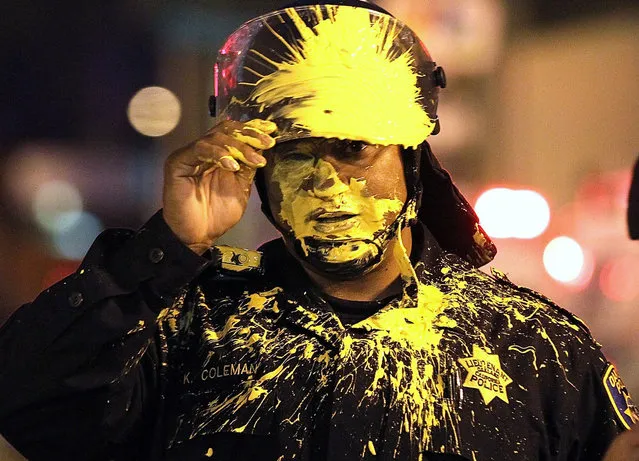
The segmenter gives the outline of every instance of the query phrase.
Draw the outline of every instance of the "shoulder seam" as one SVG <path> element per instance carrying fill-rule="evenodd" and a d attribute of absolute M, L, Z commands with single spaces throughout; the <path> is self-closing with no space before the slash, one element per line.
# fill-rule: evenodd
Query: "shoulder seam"
<path fill-rule="evenodd" d="M 545 303 L 559 312 L 575 323 L 580 328 L 599 346 L 594 339 L 590 330 L 586 323 L 573 313 L 562 307 L 557 304 L 549 298 L 537 291 L 528 287 L 520 286 L 511 281 L 504 272 L 491 267 L 491 274 L 497 282 L 507 285 L 521 292 L 528 294 L 536 299 Z"/>

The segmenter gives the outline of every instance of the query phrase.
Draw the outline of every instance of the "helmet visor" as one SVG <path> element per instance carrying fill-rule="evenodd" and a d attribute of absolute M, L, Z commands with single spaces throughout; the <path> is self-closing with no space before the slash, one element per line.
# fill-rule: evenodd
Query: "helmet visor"
<path fill-rule="evenodd" d="M 424 141 L 435 127 L 438 88 L 433 82 L 434 62 L 417 36 L 407 27 L 389 15 L 366 9 L 347 6 L 317 5 L 279 10 L 249 21 L 231 35 L 219 53 L 216 65 L 216 117 L 244 121 L 258 118 L 272 121 L 279 127 L 275 138 L 280 141 L 310 137 L 347 139 L 382 145 L 398 144 L 407 147 L 415 147 Z"/>

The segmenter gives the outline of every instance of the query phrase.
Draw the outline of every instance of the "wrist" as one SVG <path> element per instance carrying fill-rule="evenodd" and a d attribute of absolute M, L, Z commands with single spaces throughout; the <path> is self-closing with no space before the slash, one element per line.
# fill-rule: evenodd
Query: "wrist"
<path fill-rule="evenodd" d="M 196 229 L 184 229 L 184 225 L 180 226 L 178 223 L 183 222 L 183 218 L 179 217 L 172 219 L 171 215 L 163 208 L 162 213 L 163 219 L 176 238 L 193 252 L 201 256 L 206 251 L 214 244 L 218 237 L 210 238 L 193 238 L 193 235 L 201 235 L 203 231 Z"/>
<path fill-rule="evenodd" d="M 193 244 L 187 244 L 186 246 L 192 251 L 198 255 L 201 256 L 211 247 L 213 242 L 210 244 L 199 243 Z"/>

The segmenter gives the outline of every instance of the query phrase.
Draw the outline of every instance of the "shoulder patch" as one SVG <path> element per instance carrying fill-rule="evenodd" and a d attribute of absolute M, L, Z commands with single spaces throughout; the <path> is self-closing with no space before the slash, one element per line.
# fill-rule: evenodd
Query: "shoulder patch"
<path fill-rule="evenodd" d="M 607 394 L 618 418 L 622 425 L 628 430 L 635 424 L 639 423 L 639 411 L 632 400 L 626 387 L 613 364 L 609 364 L 603 376 L 603 384 Z"/>

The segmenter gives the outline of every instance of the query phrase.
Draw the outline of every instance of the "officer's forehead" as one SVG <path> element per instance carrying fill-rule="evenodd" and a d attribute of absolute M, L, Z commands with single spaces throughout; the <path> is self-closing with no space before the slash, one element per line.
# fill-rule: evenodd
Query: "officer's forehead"
<path fill-rule="evenodd" d="M 324 145 L 337 143 L 341 141 L 334 138 L 314 137 L 309 137 L 305 138 L 295 139 L 277 143 L 272 150 L 276 151 L 280 150 L 301 149 L 301 148 L 308 149 L 315 149 L 323 147 Z M 346 140 L 340 142 L 350 142 Z"/>
<path fill-rule="evenodd" d="M 316 137 L 310 137 L 308 138 L 303 138 L 282 142 L 278 142 L 270 151 L 274 153 L 287 152 L 293 151 L 311 154 L 319 154 L 328 152 L 337 153 L 341 152 L 346 153 L 350 153 L 361 150 L 371 144 L 358 140 Z"/>

